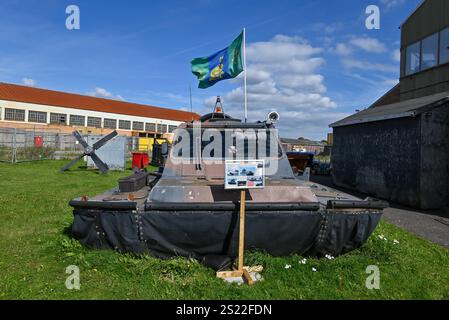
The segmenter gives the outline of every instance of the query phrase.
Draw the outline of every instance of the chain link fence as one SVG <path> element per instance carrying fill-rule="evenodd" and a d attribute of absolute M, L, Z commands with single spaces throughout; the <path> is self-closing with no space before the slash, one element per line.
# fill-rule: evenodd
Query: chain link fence
<path fill-rule="evenodd" d="M 23 130 L 12 128 L 0 128 L 0 162 L 18 163 L 21 162 L 54 159 L 71 159 L 83 152 L 84 150 L 71 133 L 60 133 L 53 130 L 49 132 L 42 130 Z M 139 149 L 139 138 L 135 137 L 127 137 L 127 151 L 126 159 L 130 161 L 133 151 L 144 151 Z"/>

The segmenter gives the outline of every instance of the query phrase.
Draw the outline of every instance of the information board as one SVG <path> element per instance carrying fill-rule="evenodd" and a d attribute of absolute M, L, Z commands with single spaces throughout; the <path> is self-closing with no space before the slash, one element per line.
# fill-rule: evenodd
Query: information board
<path fill-rule="evenodd" d="M 226 160 L 225 165 L 225 173 L 224 177 L 225 183 L 225 189 L 256 189 L 265 187 L 265 171 L 264 160 Z"/>

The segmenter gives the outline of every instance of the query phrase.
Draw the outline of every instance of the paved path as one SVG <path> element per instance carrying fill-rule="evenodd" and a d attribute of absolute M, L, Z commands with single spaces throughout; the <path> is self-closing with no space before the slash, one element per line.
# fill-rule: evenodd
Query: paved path
<path fill-rule="evenodd" d="M 393 206 L 393 207 L 386 209 L 383 218 L 387 221 L 399 227 L 403 228 L 431 241 L 446 247 L 449 248 L 449 215 L 444 216 L 440 213 L 425 212 L 413 211 L 405 209 L 397 208 Z"/>
<path fill-rule="evenodd" d="M 449 210 L 430 211 L 408 208 L 394 203 L 390 203 L 391 207 L 384 210 L 383 219 L 395 225 L 433 242 L 441 245 L 449 249 Z M 330 176 L 312 176 L 311 181 L 322 184 L 353 195 L 362 198 L 366 197 L 366 195 L 338 187 L 333 184 Z"/>

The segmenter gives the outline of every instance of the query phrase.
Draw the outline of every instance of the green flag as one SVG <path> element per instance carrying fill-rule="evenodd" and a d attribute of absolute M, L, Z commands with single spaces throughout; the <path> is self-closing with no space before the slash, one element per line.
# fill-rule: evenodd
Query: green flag
<path fill-rule="evenodd" d="M 207 88 L 222 80 L 234 78 L 238 76 L 244 69 L 243 64 L 242 53 L 243 31 L 231 44 L 230 46 L 210 56 L 201 58 L 196 58 L 191 61 L 191 65 L 192 73 L 199 79 L 199 88 Z"/>

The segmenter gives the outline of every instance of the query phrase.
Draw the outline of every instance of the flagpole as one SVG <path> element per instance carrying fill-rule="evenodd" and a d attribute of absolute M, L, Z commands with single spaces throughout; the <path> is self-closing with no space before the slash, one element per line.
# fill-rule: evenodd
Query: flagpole
<path fill-rule="evenodd" d="M 246 28 L 243 28 L 243 57 L 244 77 L 244 99 L 245 119 L 245 124 L 247 121 L 248 114 L 247 109 L 247 75 L 246 56 Z"/>
<path fill-rule="evenodd" d="M 189 85 L 189 89 L 190 105 L 190 110 L 192 117 L 192 121 L 194 120 L 193 117 L 193 111 L 192 96 L 192 88 L 190 83 Z"/>
<path fill-rule="evenodd" d="M 193 110 L 192 97 L 192 90 L 191 85 L 189 85 L 189 89 L 190 105 L 190 111 L 192 114 Z"/>

